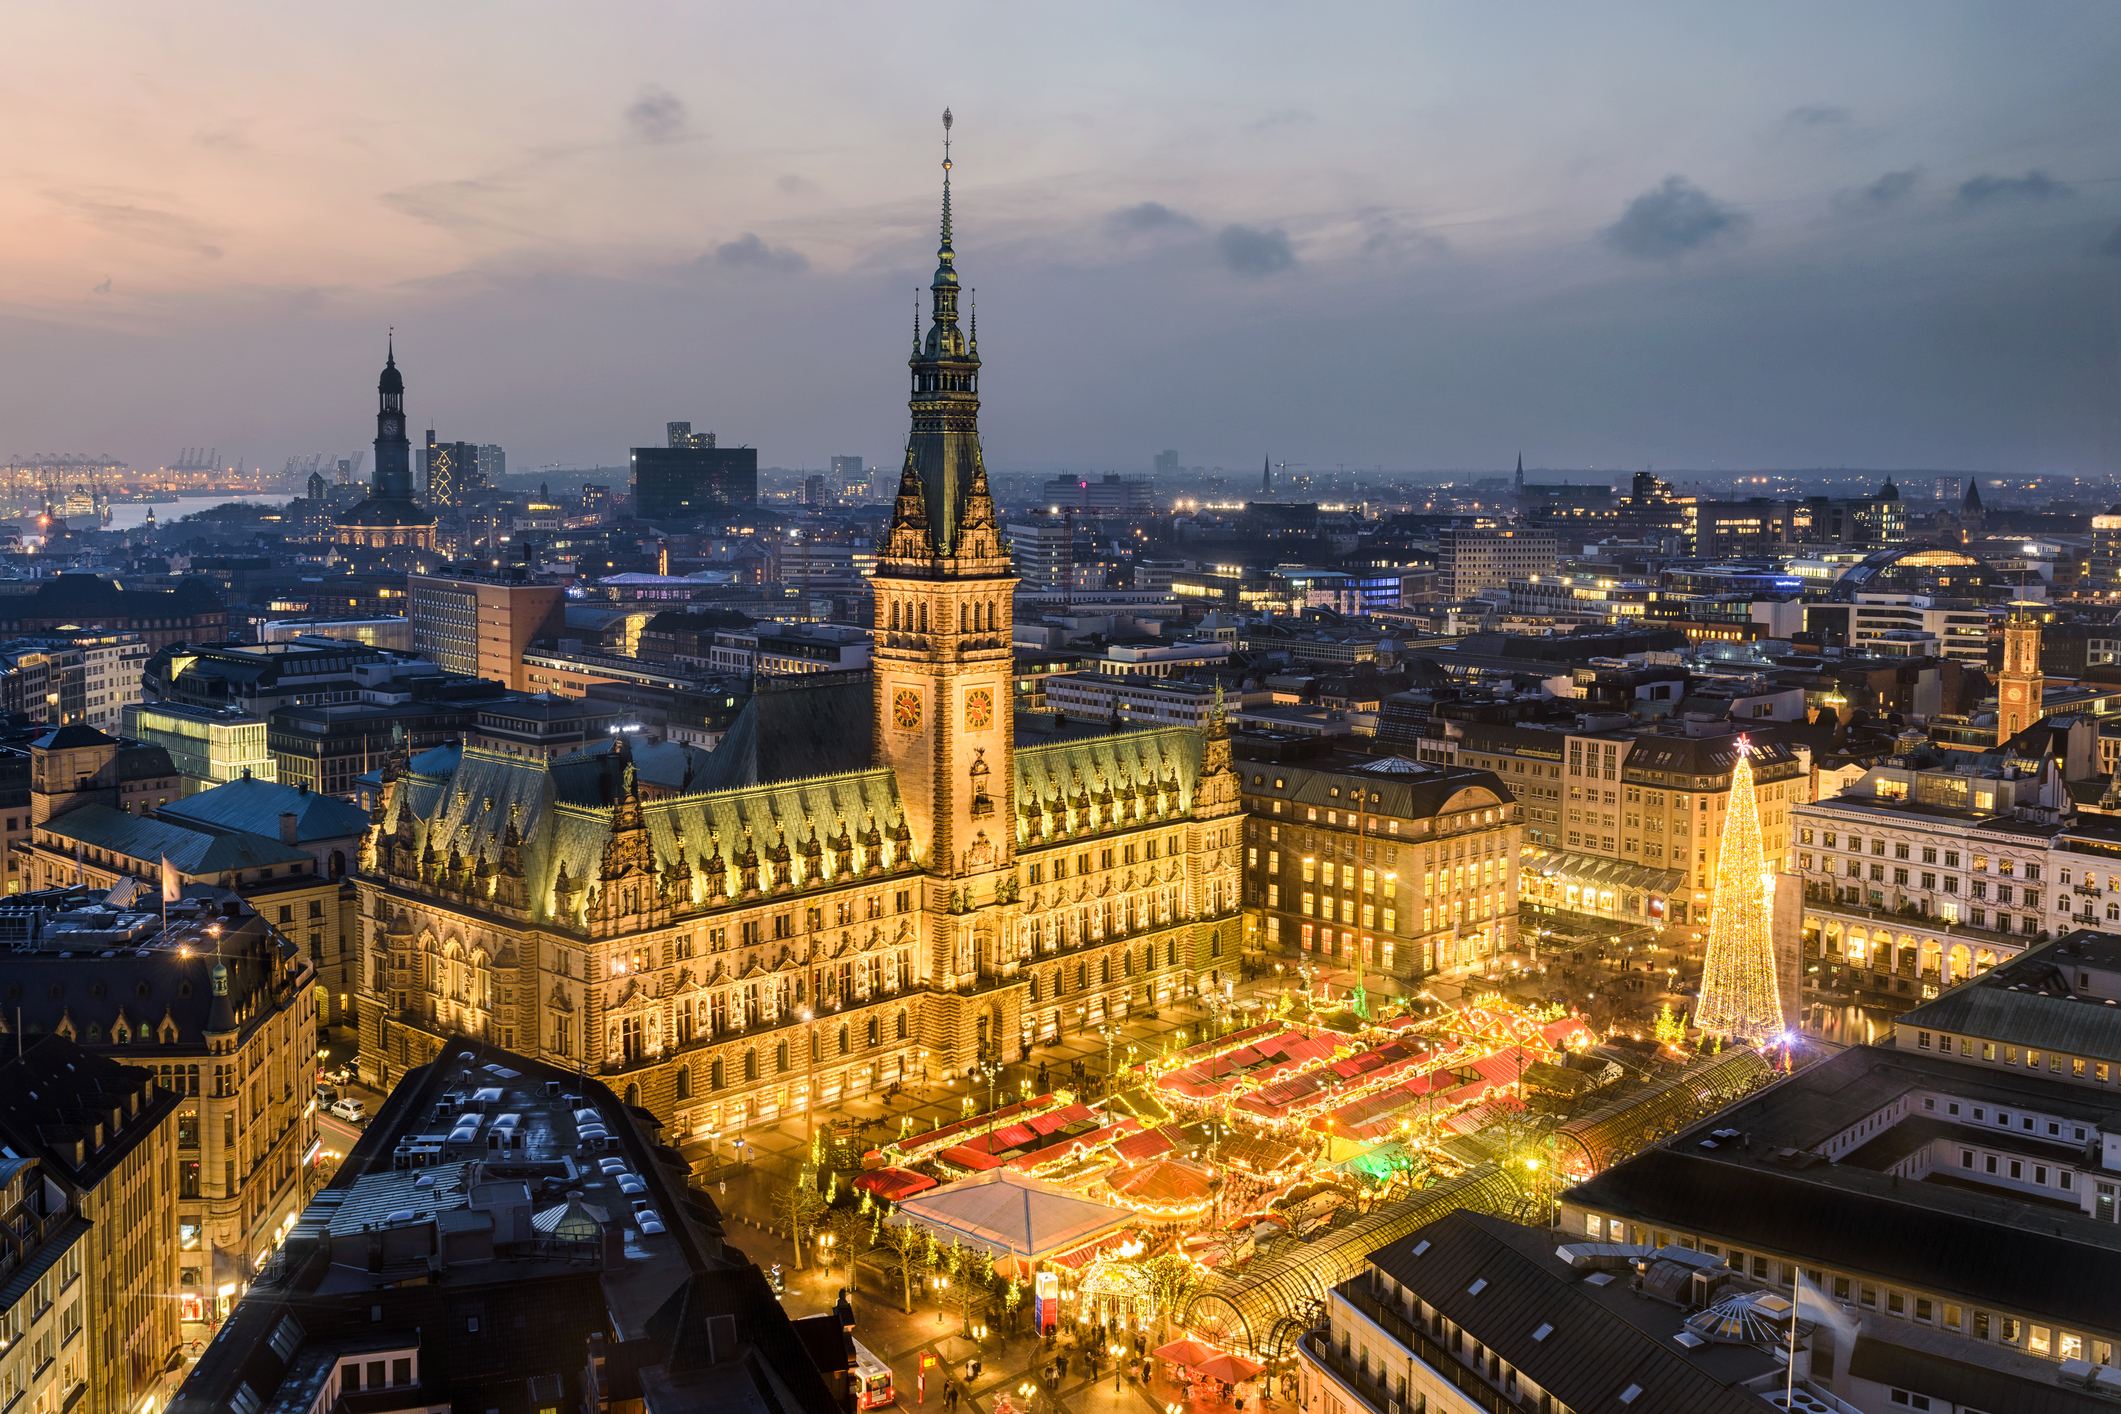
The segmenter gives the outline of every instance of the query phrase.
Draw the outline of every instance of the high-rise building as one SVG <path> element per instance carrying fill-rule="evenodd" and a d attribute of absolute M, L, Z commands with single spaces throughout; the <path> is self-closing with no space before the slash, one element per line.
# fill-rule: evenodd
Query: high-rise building
<path fill-rule="evenodd" d="M 429 505 L 436 507 L 459 507 L 468 495 L 486 484 L 481 458 L 487 449 L 466 441 L 438 442 L 434 430 L 428 429 L 425 450 L 426 488 Z M 499 447 L 489 449 L 498 455 Z"/>
<path fill-rule="evenodd" d="M 1552 573 L 1557 564 L 1558 536 L 1553 529 L 1500 528 L 1448 528 L 1439 533 L 1441 582 L 1447 600 L 1464 599 L 1485 591 L 1502 591 L 1511 580 Z"/>
<path fill-rule="evenodd" d="M 174 1232 L 177 1203 L 169 1185 L 179 1156 L 179 1099 L 172 1089 L 157 1087 L 154 1068 L 96 1055 L 74 1044 L 82 1025 L 61 1023 L 58 1032 L 39 1037 L 0 1067 L 0 1093 L 10 1097 L 0 1112 L 0 1207 L 13 1240 L 10 1280 L 0 1291 L 0 1397 L 19 1410 L 119 1414 L 159 1406 L 179 1334 L 177 1291 L 180 1259 Z M 80 990 L 101 995 L 109 981 L 98 976 Z M 85 981 L 99 970 L 90 963 L 68 980 Z"/>
<path fill-rule="evenodd" d="M 635 517 L 643 519 L 685 521 L 757 503 L 757 450 L 751 447 L 719 449 L 713 432 L 693 433 L 689 422 L 667 423 L 668 447 L 631 449 L 630 458 Z"/>
<path fill-rule="evenodd" d="M 1156 454 L 1153 460 L 1153 471 L 1157 476 L 1176 475 L 1179 470 L 1179 457 L 1176 450 L 1164 450 Z"/>
<path fill-rule="evenodd" d="M 865 479 L 864 460 L 860 455 L 838 455 L 832 457 L 830 461 L 831 474 L 835 482 L 842 486 Z"/>
<path fill-rule="evenodd" d="M 1068 584 L 1072 567 L 1072 526 L 1064 517 L 1041 517 L 1012 523 L 1006 527 L 1013 572 L 1024 591 L 1032 593 L 1057 592 Z"/>
<path fill-rule="evenodd" d="M 537 639 L 557 637 L 564 630 L 566 592 L 563 586 L 481 575 L 416 574 L 409 577 L 408 616 L 412 623 L 413 651 L 451 672 L 496 681 L 518 691 L 527 690 L 523 654 Z"/>
<path fill-rule="evenodd" d="M 343 551 L 434 550 L 436 517 L 415 503 L 411 466 L 411 446 L 405 422 L 403 377 L 394 364 L 394 345 L 387 354 L 386 366 L 379 379 L 375 463 L 370 497 L 336 516 L 336 541 Z"/>
<path fill-rule="evenodd" d="M 497 444 L 481 444 L 477 449 L 476 466 L 483 485 L 498 486 L 506 473 L 506 461 L 504 448 Z"/>
<path fill-rule="evenodd" d="M 808 506 L 823 506 L 827 500 L 827 478 L 820 474 L 806 475 L 804 482 L 804 504 Z"/>

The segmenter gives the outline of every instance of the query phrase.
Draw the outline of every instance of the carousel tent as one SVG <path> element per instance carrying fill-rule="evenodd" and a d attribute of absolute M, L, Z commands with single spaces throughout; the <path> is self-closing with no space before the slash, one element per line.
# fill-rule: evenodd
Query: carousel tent
<path fill-rule="evenodd" d="M 945 1240 L 952 1238 L 998 1255 L 1012 1255 L 1033 1261 L 1074 1248 L 1135 1219 L 1127 1209 L 1081 1198 L 1058 1186 L 1008 1170 L 997 1170 L 913 1196 L 901 1204 L 901 1213 Z"/>

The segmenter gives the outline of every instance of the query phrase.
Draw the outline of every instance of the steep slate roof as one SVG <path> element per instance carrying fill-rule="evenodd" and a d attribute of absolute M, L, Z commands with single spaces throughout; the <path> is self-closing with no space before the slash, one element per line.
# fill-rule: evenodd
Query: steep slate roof
<path fill-rule="evenodd" d="M 1763 1401 L 1740 1382 L 1774 1369 L 1772 1358 L 1752 1348 L 1710 1344 L 1689 1350 L 1631 1320 L 1638 1315 L 1677 1324 L 1677 1312 L 1640 1300 L 1618 1283 L 1615 1297 L 1602 1299 L 1611 1288 L 1591 1287 L 1550 1252 L 1553 1234 L 1463 1209 L 1440 1218 L 1374 1254 L 1372 1261 L 1572 1410 L 1620 1409 L 1619 1396 L 1632 1384 L 1641 1388 L 1635 1408 L 1705 1414 L 1757 1414 Z M 1543 1327 L 1551 1331 L 1544 1340 L 1533 1337 Z"/>
<path fill-rule="evenodd" d="M 1086 791 L 1095 802 L 1104 790 L 1153 791 L 1161 783 L 1174 780 L 1178 791 L 1170 809 L 1179 814 L 1189 811 L 1199 779 L 1203 737 L 1192 728 L 1167 728 L 1065 737 L 1056 741 L 1027 744 L 1020 735 L 1014 758 L 1019 843 L 1033 838 L 1028 823 L 1038 808 L 1065 816 L 1069 800 Z M 1145 811 L 1145 818 L 1155 818 L 1152 809 Z M 988 763 L 998 771 L 1004 762 Z"/>
<path fill-rule="evenodd" d="M 775 781 L 863 770 L 872 764 L 874 721 L 873 686 L 867 675 L 829 674 L 821 684 L 761 677 L 758 688 L 716 747 L 694 789 L 725 790 Z"/>
<path fill-rule="evenodd" d="M 1247 779 L 1244 791 L 1283 798 L 1299 804 L 1324 808 L 1345 808 L 1349 803 L 1348 788 L 1357 782 L 1382 799 L 1370 807 L 1376 814 L 1423 820 L 1448 811 L 1511 803 L 1516 799 L 1507 783 L 1493 771 L 1417 762 L 1401 756 L 1375 759 L 1333 758 L 1296 763 L 1235 762 L 1234 767 L 1245 774 L 1263 777 L 1256 785 Z M 1288 782 L 1283 788 L 1273 786 L 1276 779 Z"/>
<path fill-rule="evenodd" d="M 297 843 L 362 836 L 370 824 L 367 812 L 348 802 L 318 792 L 247 777 L 163 805 L 157 809 L 157 818 L 219 830 L 246 831 L 278 840 L 282 812 L 297 815 Z"/>
<path fill-rule="evenodd" d="M 553 918 L 554 884 L 563 863 L 571 880 L 594 879 L 601 870 L 622 773 L 609 803 L 600 794 L 605 768 L 585 752 L 551 762 L 473 748 L 436 749 L 413 759 L 393 796 L 387 831 L 410 811 L 416 851 L 432 840 L 437 854 L 445 857 L 453 844 L 466 859 L 498 860 L 503 836 L 512 818 L 519 834 L 532 917 L 542 922 Z M 695 902 L 708 902 L 711 875 L 733 892 L 739 884 L 736 862 L 749 830 L 752 848 L 762 857 L 782 839 L 798 862 L 806 841 L 864 834 L 871 826 L 887 836 L 903 819 L 895 775 L 884 768 L 730 790 L 702 791 L 643 802 L 642 812 L 660 869 L 682 858 L 692 866 Z M 866 850 L 856 847 L 854 868 L 868 869 Z"/>
<path fill-rule="evenodd" d="M 303 850 L 282 844 L 277 837 L 238 831 L 216 833 L 134 815 L 97 804 L 78 806 L 39 827 L 61 838 L 145 861 L 166 857 L 180 873 L 197 878 L 289 863 L 314 864 L 313 856 Z"/>
<path fill-rule="evenodd" d="M 112 737 L 91 726 L 76 724 L 56 728 L 37 738 L 33 744 L 35 747 L 48 750 L 81 748 L 116 744 L 117 738 Z"/>

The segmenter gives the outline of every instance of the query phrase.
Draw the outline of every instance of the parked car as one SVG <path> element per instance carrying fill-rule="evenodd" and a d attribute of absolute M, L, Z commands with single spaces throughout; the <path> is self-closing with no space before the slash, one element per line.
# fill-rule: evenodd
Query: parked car
<path fill-rule="evenodd" d="M 349 1098 L 341 1098 L 330 1105 L 330 1113 L 339 1118 L 357 1126 L 365 1123 L 364 1105 L 361 1101 Z"/>

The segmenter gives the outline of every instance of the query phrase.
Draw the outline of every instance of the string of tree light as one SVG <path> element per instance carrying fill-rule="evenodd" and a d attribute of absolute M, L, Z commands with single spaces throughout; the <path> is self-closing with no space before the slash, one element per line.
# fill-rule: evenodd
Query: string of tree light
<path fill-rule="evenodd" d="M 1776 975 L 1769 905 L 1771 883 L 1767 873 L 1748 740 L 1740 736 L 1722 844 L 1715 876 L 1703 981 L 1695 1022 L 1704 1032 L 1761 1042 L 1785 1030 Z"/>

